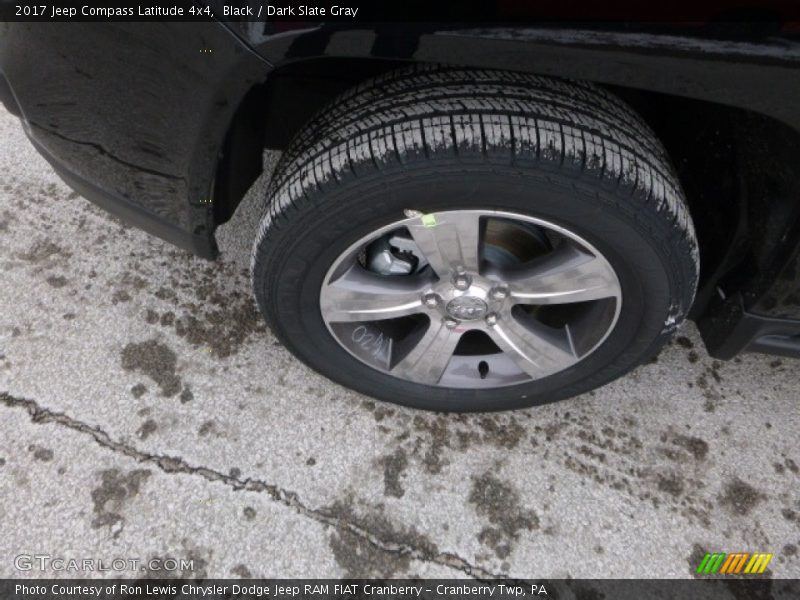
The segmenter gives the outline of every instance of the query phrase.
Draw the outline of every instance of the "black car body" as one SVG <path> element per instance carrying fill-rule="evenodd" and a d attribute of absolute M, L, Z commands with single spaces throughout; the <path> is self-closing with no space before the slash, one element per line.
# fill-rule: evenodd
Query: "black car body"
<path fill-rule="evenodd" d="M 262 171 L 262 148 L 283 149 L 309 117 L 341 92 L 370 77 L 414 61 L 516 71 L 590 81 L 613 90 L 637 110 L 660 136 L 681 178 L 700 240 L 702 270 L 699 291 L 692 312 L 712 356 L 728 359 L 745 349 L 800 356 L 800 29 L 781 15 L 749 21 L 717 20 L 711 11 L 696 22 L 574 24 L 569 22 L 427 24 L 266 21 L 143 22 L 0 23 L 0 96 L 9 110 L 21 116 L 30 139 L 65 181 L 87 198 L 140 228 L 210 260 L 217 255 L 214 228 L 229 219 L 247 189 Z"/>

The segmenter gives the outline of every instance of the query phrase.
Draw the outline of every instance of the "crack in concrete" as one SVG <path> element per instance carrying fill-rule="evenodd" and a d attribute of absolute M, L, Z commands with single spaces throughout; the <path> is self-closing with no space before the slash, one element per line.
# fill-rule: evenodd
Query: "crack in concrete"
<path fill-rule="evenodd" d="M 94 427 L 67 415 L 41 407 L 36 401 L 13 396 L 6 392 L 0 392 L 0 402 L 7 407 L 25 409 L 35 424 L 56 424 L 92 437 L 99 446 L 143 463 L 153 464 L 167 474 L 184 474 L 200 476 L 209 481 L 221 483 L 234 489 L 267 494 L 273 500 L 301 515 L 327 526 L 346 531 L 363 539 L 381 551 L 408 557 L 412 559 L 435 564 L 460 571 L 473 578 L 484 580 L 510 580 L 507 576 L 490 572 L 482 567 L 472 564 L 455 554 L 447 552 L 430 552 L 405 544 L 382 538 L 377 534 L 344 519 L 334 517 L 309 507 L 302 503 L 297 493 L 257 479 L 236 477 L 224 474 L 211 468 L 191 465 L 181 458 L 147 453 L 127 444 L 115 440 L 98 426 Z"/>

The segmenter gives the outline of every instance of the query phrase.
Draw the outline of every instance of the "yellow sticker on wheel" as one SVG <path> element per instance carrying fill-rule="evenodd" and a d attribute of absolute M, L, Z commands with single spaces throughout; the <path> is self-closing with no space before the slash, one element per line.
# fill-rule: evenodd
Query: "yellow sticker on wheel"
<path fill-rule="evenodd" d="M 432 214 L 426 214 L 421 216 L 421 221 L 424 227 L 433 227 L 437 225 L 436 217 Z"/>

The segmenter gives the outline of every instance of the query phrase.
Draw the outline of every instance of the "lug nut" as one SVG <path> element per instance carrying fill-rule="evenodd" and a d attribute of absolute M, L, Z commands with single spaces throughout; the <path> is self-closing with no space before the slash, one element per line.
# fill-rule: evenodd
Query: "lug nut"
<path fill-rule="evenodd" d="M 503 287 L 496 287 L 491 291 L 490 295 L 493 300 L 505 300 L 508 296 L 508 292 L 507 288 Z"/>
<path fill-rule="evenodd" d="M 486 315 L 485 320 L 487 324 L 487 325 L 492 326 L 496 325 L 498 319 L 496 314 L 494 313 L 490 313 Z"/>
<path fill-rule="evenodd" d="M 433 293 L 429 293 L 424 295 L 422 299 L 426 307 L 431 308 L 436 308 L 439 302 L 439 299 L 437 295 Z"/>
<path fill-rule="evenodd" d="M 455 274 L 452 280 L 455 287 L 460 290 L 465 290 L 469 288 L 472 282 L 470 277 L 467 273 L 463 266 L 459 266 L 455 268 Z"/>
<path fill-rule="evenodd" d="M 450 318 L 446 318 L 445 321 L 445 325 L 448 329 L 452 329 L 456 327 L 459 323 L 455 320 Z"/>

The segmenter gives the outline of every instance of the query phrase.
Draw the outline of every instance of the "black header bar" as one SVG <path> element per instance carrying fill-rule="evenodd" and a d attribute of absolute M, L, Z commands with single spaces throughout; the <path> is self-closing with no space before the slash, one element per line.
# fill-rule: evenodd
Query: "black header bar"
<path fill-rule="evenodd" d="M 780 24 L 791 30 L 800 29 L 800 0 L 717 0 L 657 2 L 638 0 L 321 0 L 194 0 L 0 0 L 0 22 L 81 22 L 138 21 L 145 22 L 226 20 L 244 22 L 271 22 L 390 23 L 418 22 L 433 23 L 480 23 L 486 25 L 501 23 L 615 23 L 624 22 L 637 23 L 699 25 L 722 22 L 755 22 Z"/>

